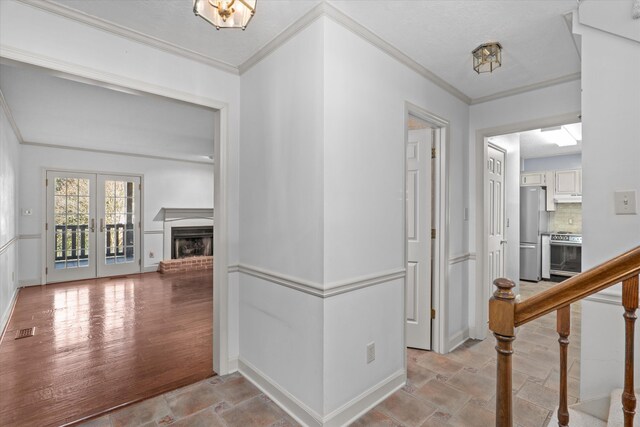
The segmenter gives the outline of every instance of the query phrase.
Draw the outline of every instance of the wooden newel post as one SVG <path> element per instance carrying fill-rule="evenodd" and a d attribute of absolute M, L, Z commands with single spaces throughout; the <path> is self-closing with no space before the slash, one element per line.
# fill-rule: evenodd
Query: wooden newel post
<path fill-rule="evenodd" d="M 625 311 L 624 315 L 625 321 L 625 371 L 624 388 L 622 396 L 622 401 L 625 427 L 632 427 L 635 414 L 636 404 L 636 398 L 634 388 L 634 330 L 635 322 L 637 317 L 635 313 L 639 302 L 639 283 L 638 276 L 635 276 L 623 281 L 623 295 L 622 300 Z"/>
<path fill-rule="evenodd" d="M 512 281 L 504 278 L 495 279 L 494 284 L 497 288 L 489 303 L 489 327 L 493 332 L 497 342 L 496 348 L 497 354 L 496 419 L 496 427 L 512 427 L 513 423 L 512 404 L 512 344 L 515 339 L 515 295 L 512 290 L 515 285 Z"/>

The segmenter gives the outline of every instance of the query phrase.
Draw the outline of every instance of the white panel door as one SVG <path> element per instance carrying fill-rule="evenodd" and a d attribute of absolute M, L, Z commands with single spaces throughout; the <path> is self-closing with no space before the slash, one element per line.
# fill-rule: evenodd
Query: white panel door
<path fill-rule="evenodd" d="M 408 131 L 406 184 L 407 198 L 406 202 L 407 222 L 407 250 L 406 309 L 406 346 L 423 349 L 431 349 L 431 261 L 431 239 L 432 217 L 431 197 L 432 187 L 432 161 L 431 157 L 432 139 L 432 130 L 428 128 Z"/>
<path fill-rule="evenodd" d="M 96 244 L 95 235 L 96 213 L 95 207 L 96 187 L 96 176 L 92 174 L 47 171 L 47 192 L 46 251 L 47 256 L 46 267 L 46 282 L 49 283 L 94 278 L 96 274 L 95 254 Z"/>
<path fill-rule="evenodd" d="M 493 294 L 493 281 L 497 278 L 504 277 L 505 273 L 504 258 L 505 260 L 504 248 L 506 243 L 504 226 L 505 216 L 505 205 L 504 201 L 505 195 L 504 185 L 505 163 L 505 152 L 492 145 L 488 145 L 487 177 L 488 213 L 487 217 L 488 225 L 488 262 L 487 269 L 489 281 L 487 285 L 490 289 L 488 295 Z"/>
<path fill-rule="evenodd" d="M 99 277 L 122 275 L 140 272 L 140 178 L 132 176 L 119 176 L 99 175 L 97 184 L 98 218 L 99 223 L 97 233 L 98 240 L 97 255 L 97 273 Z"/>

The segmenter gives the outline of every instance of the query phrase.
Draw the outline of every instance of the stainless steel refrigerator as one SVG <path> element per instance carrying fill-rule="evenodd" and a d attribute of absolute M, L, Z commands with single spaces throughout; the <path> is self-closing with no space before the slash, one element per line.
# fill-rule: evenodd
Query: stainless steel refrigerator
<path fill-rule="evenodd" d="M 542 187 L 521 187 L 520 192 L 520 279 L 530 281 L 541 281 L 541 234 L 548 231 L 548 213 L 546 210 L 546 190 Z"/>

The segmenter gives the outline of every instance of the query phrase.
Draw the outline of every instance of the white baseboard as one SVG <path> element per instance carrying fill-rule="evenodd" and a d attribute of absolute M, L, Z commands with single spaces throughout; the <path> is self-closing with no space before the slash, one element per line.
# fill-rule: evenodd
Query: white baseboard
<path fill-rule="evenodd" d="M 447 348 L 447 352 L 451 352 L 468 340 L 470 336 L 468 328 L 465 328 L 451 337 L 448 342 Z"/>
<path fill-rule="evenodd" d="M 15 289 L 11 298 L 10 302 L 2 316 L 0 320 L 0 339 L 3 338 L 4 334 L 9 322 L 14 307 L 16 303 L 19 290 Z"/>
<path fill-rule="evenodd" d="M 239 363 L 237 356 L 236 358 L 230 359 L 228 361 L 228 373 L 232 373 L 238 371 L 238 367 Z"/>
<path fill-rule="evenodd" d="M 251 382 L 264 393 L 280 407 L 298 422 L 304 426 L 323 427 L 322 419 L 321 415 L 317 413 L 296 398 L 279 385 L 248 362 L 240 358 L 238 361 L 238 370 Z"/>
<path fill-rule="evenodd" d="M 152 272 L 156 272 L 158 269 L 158 265 L 160 264 L 154 264 L 156 265 L 146 266 L 144 267 L 143 272 L 145 273 Z"/>
<path fill-rule="evenodd" d="M 286 412 L 298 422 L 304 426 L 311 427 L 339 427 L 348 425 L 370 410 L 380 402 L 399 389 L 406 383 L 406 372 L 402 370 L 396 372 L 380 383 L 367 390 L 331 413 L 323 417 L 296 398 L 274 381 L 248 362 L 242 359 L 238 359 L 238 370 L 251 382 Z"/>
<path fill-rule="evenodd" d="M 19 285 L 20 287 L 39 286 L 41 285 L 41 278 L 37 277 L 39 278 L 27 279 L 23 279 L 19 280 Z"/>

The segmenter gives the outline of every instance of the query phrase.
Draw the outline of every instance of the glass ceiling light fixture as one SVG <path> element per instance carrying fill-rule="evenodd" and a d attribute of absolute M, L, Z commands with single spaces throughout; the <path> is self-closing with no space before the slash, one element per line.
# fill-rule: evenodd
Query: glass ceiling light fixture
<path fill-rule="evenodd" d="M 472 51 L 473 59 L 473 68 L 478 74 L 487 72 L 491 72 L 495 69 L 501 67 L 501 55 L 502 47 L 500 43 L 496 42 L 482 44 Z"/>
<path fill-rule="evenodd" d="M 193 9 L 195 15 L 201 17 L 219 30 L 221 28 L 240 28 L 244 31 L 255 12 L 256 4 L 257 0 L 194 0 Z"/>
<path fill-rule="evenodd" d="M 545 138 L 549 143 L 553 143 L 560 147 L 570 146 L 577 145 L 577 140 L 569 130 L 564 126 L 558 126 L 554 127 L 540 129 L 540 132 L 542 132 Z"/>

